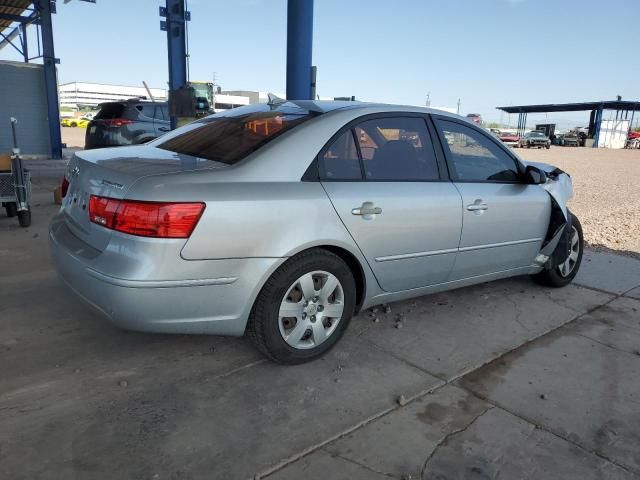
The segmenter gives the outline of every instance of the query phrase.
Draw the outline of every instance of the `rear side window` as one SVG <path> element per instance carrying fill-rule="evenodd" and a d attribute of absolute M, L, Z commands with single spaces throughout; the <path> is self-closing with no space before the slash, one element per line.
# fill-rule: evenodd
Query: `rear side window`
<path fill-rule="evenodd" d="M 154 104 L 144 104 L 142 105 L 137 105 L 136 107 L 142 114 L 144 116 L 150 119 L 154 119 L 156 110 L 156 105 Z"/>
<path fill-rule="evenodd" d="M 99 110 L 93 119 L 99 120 L 104 119 L 109 119 L 122 118 L 125 108 L 124 104 L 118 103 L 108 103 L 100 105 Z"/>
<path fill-rule="evenodd" d="M 487 136 L 472 128 L 456 122 L 438 119 L 436 122 L 441 133 L 444 138 L 444 146 L 453 176 L 455 180 L 474 182 L 505 182 L 512 183 L 520 181 L 516 162 Z"/>
<path fill-rule="evenodd" d="M 352 130 L 347 130 L 325 151 L 320 160 L 321 177 L 330 180 L 353 180 L 362 178 L 359 158 L 357 149 Z"/>
<path fill-rule="evenodd" d="M 236 163 L 279 136 L 312 118 L 314 114 L 308 110 L 286 103 L 276 107 L 265 104 L 255 105 L 238 109 L 222 114 L 214 115 L 184 126 L 158 140 L 154 145 L 159 148 L 179 153 L 224 163 L 230 165 Z"/>
<path fill-rule="evenodd" d="M 364 171 L 367 179 L 385 181 L 400 181 L 405 180 L 426 181 L 439 179 L 439 174 L 432 142 L 424 119 L 419 117 L 389 117 L 369 120 L 357 125 L 354 130 L 362 154 Z"/>

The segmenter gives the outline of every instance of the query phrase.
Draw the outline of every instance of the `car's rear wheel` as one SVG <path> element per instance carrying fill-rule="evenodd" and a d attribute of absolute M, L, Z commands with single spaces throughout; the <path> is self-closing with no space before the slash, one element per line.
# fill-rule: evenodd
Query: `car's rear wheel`
<path fill-rule="evenodd" d="M 554 267 L 553 269 L 545 270 L 531 277 L 538 283 L 546 286 L 557 287 L 562 287 L 568 284 L 574 279 L 577 274 L 581 264 L 583 254 L 584 244 L 583 234 L 581 224 L 576 216 L 572 215 L 571 235 L 570 244 L 570 251 L 568 256 L 563 263 Z"/>
<path fill-rule="evenodd" d="M 321 249 L 314 249 L 302 253 L 286 261 L 268 280 L 259 295 L 252 310 L 247 328 L 248 335 L 263 354 L 279 363 L 298 364 L 312 360 L 322 355 L 335 345 L 345 331 L 354 312 L 356 300 L 356 289 L 354 277 L 348 265 L 337 255 Z"/>

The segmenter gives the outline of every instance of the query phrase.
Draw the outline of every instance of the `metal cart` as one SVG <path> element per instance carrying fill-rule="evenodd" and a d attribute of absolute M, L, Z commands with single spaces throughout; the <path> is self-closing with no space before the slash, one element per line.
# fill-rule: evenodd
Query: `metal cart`
<path fill-rule="evenodd" d="M 17 142 L 16 127 L 17 121 L 13 116 L 10 120 L 13 138 L 13 146 L 11 158 L 11 171 L 0 171 L 0 201 L 5 208 L 8 217 L 13 217 L 17 215 L 20 226 L 27 227 L 31 224 L 31 212 L 30 208 L 31 196 L 31 176 L 29 171 L 24 169 Z"/>

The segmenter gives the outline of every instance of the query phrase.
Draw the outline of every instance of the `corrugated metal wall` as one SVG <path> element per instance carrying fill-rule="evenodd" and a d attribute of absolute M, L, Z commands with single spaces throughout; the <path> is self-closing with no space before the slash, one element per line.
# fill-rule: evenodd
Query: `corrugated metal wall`
<path fill-rule="evenodd" d="M 29 155 L 51 156 L 49 133 L 47 118 L 46 92 L 44 82 L 44 75 L 42 66 L 37 64 L 27 64 L 19 62 L 0 61 L 0 152 L 7 152 L 11 150 L 12 146 L 11 132 L 9 118 L 13 116 L 18 119 L 17 129 L 19 146 L 22 154 Z"/>

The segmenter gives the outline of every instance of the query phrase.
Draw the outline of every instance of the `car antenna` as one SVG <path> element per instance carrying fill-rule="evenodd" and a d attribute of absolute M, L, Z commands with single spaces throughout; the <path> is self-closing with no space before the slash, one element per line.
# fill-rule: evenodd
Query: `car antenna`
<path fill-rule="evenodd" d="M 272 107 L 276 107 L 282 104 L 286 103 L 286 99 L 283 99 L 272 93 L 267 93 L 268 100 L 267 104 Z"/>

